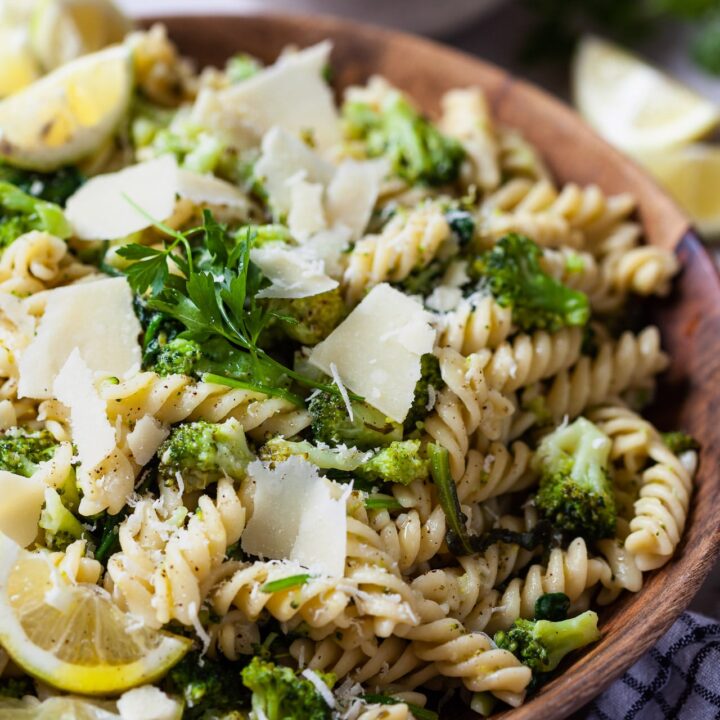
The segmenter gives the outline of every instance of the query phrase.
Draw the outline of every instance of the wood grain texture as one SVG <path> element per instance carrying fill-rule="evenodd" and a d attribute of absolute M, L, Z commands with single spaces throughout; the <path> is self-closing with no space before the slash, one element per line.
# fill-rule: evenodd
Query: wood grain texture
<path fill-rule="evenodd" d="M 602 614 L 603 639 L 564 668 L 564 673 L 523 706 L 501 716 L 515 720 L 566 717 L 599 693 L 655 643 L 692 599 L 711 566 L 720 546 L 720 405 L 715 397 L 720 384 L 720 280 L 710 258 L 676 206 L 640 169 L 594 134 L 570 109 L 539 90 L 482 61 L 422 39 L 331 18 L 274 16 L 162 17 L 180 48 L 200 63 L 221 65 L 229 55 L 241 49 L 269 61 L 287 44 L 307 45 L 325 38 L 334 39 L 333 66 L 338 89 L 365 81 L 372 73 L 380 73 L 411 94 L 429 114 L 436 113 L 441 93 L 453 87 L 478 85 L 487 93 L 498 121 L 517 128 L 539 148 L 558 180 L 597 184 L 607 192 L 631 191 L 637 198 L 649 242 L 676 250 L 685 265 L 671 298 L 653 302 L 651 312 L 662 330 L 665 344 L 673 363 L 659 390 L 656 418 L 663 430 L 682 426 L 702 441 L 701 462 L 684 539 L 671 563 L 649 575 L 640 594 L 627 594 Z"/>

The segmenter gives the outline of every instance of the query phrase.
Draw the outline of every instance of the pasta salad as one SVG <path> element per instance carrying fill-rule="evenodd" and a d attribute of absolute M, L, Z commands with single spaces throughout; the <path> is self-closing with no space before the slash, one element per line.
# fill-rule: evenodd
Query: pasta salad
<path fill-rule="evenodd" d="M 0 102 L 0 493 L 0 717 L 132 718 L 418 720 L 436 718 L 451 697 L 482 715 L 516 706 L 569 663 L 565 656 L 600 639 L 597 609 L 643 586 L 643 575 L 669 561 L 682 537 L 698 455 L 698 444 L 683 432 L 662 433 L 640 414 L 668 363 L 657 328 L 644 322 L 640 299 L 667 294 L 679 264 L 671 251 L 644 244 L 632 197 L 554 181 L 537 152 L 518 132 L 495 123 L 480 88 L 458 88 L 444 95 L 437 121 L 429 120 L 411 98 L 380 76 L 333 97 L 331 44 L 288 49 L 270 66 L 244 54 L 198 73 L 158 26 L 61 67 Z"/>

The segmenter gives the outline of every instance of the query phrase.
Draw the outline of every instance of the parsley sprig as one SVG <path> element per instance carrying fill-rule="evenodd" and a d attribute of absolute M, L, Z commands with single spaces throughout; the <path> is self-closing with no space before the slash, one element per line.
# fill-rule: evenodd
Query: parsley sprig
<path fill-rule="evenodd" d="M 118 255 L 132 262 L 124 271 L 134 292 L 145 297 L 146 306 L 176 320 L 185 328 L 183 336 L 203 343 L 220 338 L 247 355 L 247 369 L 241 380 L 213 375 L 208 379 L 235 387 L 242 387 L 277 396 L 302 404 L 302 399 L 282 388 L 282 381 L 293 380 L 306 387 L 337 394 L 339 389 L 334 385 L 319 382 L 285 366 L 259 346 L 260 335 L 274 317 L 290 321 L 272 310 L 258 298 L 258 293 L 266 283 L 266 279 L 258 267 L 251 262 L 250 253 L 256 242 L 263 240 L 257 226 L 245 226 L 233 235 L 217 222 L 209 210 L 203 210 L 203 224 L 184 232 L 180 232 L 152 218 L 128 197 L 129 202 L 159 230 L 170 238 L 160 249 L 133 243 L 118 249 Z"/>

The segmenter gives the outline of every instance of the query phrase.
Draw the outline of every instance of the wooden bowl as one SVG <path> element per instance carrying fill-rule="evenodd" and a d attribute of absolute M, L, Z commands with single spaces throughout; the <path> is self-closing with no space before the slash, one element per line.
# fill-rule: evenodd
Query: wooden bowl
<path fill-rule="evenodd" d="M 338 89 L 365 81 L 372 73 L 379 73 L 407 92 L 430 114 L 436 113 L 440 96 L 450 88 L 477 85 L 485 91 L 497 121 L 518 129 L 535 144 L 560 182 L 596 183 L 607 193 L 629 191 L 639 200 L 639 211 L 648 242 L 676 250 L 684 266 L 671 298 L 651 301 L 653 318 L 662 330 L 664 345 L 673 360 L 657 394 L 663 409 L 656 417 L 663 429 L 684 428 L 702 442 L 701 462 L 684 537 L 671 563 L 647 576 L 642 592 L 624 595 L 602 615 L 603 639 L 562 669 L 562 674 L 523 706 L 504 715 L 516 720 L 566 717 L 606 688 L 658 640 L 692 599 L 712 565 L 720 544 L 720 401 L 715 395 L 720 389 L 720 280 L 712 261 L 678 208 L 637 166 L 598 137 L 573 111 L 547 94 L 493 66 L 469 56 L 416 37 L 329 17 L 255 16 L 225 16 L 160 17 L 183 52 L 203 64 L 222 65 L 227 57 L 240 49 L 270 62 L 287 43 L 305 46 L 329 37 L 334 41 L 333 70 Z"/>

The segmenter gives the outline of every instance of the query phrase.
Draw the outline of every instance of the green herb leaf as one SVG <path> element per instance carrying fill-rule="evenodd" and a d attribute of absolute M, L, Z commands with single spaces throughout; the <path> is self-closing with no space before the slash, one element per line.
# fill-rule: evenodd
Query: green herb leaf
<path fill-rule="evenodd" d="M 133 291 L 138 294 L 144 294 L 150 287 L 153 293 L 161 292 L 166 282 L 169 273 L 167 263 L 167 253 L 163 250 L 159 250 L 138 244 L 130 244 L 120 248 L 117 252 L 119 256 L 134 262 L 126 268 L 124 272 Z"/>
<path fill-rule="evenodd" d="M 379 494 L 367 496 L 364 502 L 365 508 L 371 510 L 379 509 L 396 510 L 401 510 L 403 507 L 395 498 L 389 495 Z"/>
<path fill-rule="evenodd" d="M 304 402 L 302 398 L 282 388 L 269 386 L 264 384 L 241 381 L 211 373 L 207 373 L 203 375 L 203 381 L 218 384 L 237 389 L 242 389 L 260 393 L 284 399 L 300 407 L 304 407 Z"/>
<path fill-rule="evenodd" d="M 299 574 L 296 575 L 269 582 L 261 586 L 261 591 L 265 593 L 272 593 L 289 589 L 301 586 L 307 583 L 311 576 L 310 574 Z"/>
<path fill-rule="evenodd" d="M 225 384 L 284 398 L 302 406 L 302 400 L 282 387 L 284 381 L 294 380 L 308 388 L 317 388 L 335 394 L 340 392 L 334 385 L 318 382 L 286 367 L 265 352 L 258 344 L 261 335 L 273 315 L 267 304 L 258 301 L 257 295 L 266 280 L 259 268 L 251 262 L 250 251 L 255 241 L 277 240 L 282 234 L 276 226 L 246 226 L 233 236 L 206 210 L 203 214 L 203 226 L 182 233 L 154 220 L 130 199 L 125 198 L 157 228 L 174 239 L 162 250 L 135 244 L 124 246 L 118 254 L 133 262 L 124 271 L 134 291 L 139 295 L 151 294 L 145 301 L 147 308 L 158 311 L 185 327 L 183 335 L 204 344 L 217 339 L 227 343 L 239 353 L 246 352 L 250 363 L 243 370 L 241 380 L 225 378 Z M 170 273 L 168 265 L 170 260 L 181 270 L 182 276 Z M 197 235 L 200 239 L 191 245 L 190 238 Z M 211 363 L 207 370 L 217 370 L 217 364 Z M 238 367 L 238 358 L 234 357 L 234 365 Z"/>
<path fill-rule="evenodd" d="M 205 236 L 205 246 L 215 262 L 221 267 L 226 263 L 228 256 L 228 249 L 225 241 L 226 229 L 215 220 L 212 214 L 209 210 L 203 209 L 203 229 Z"/>

